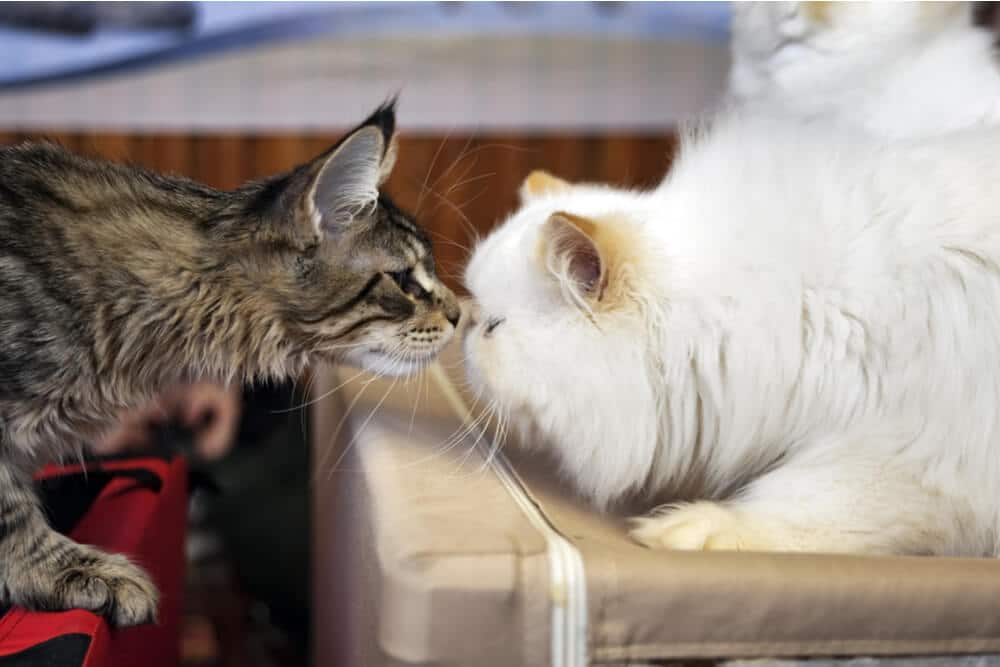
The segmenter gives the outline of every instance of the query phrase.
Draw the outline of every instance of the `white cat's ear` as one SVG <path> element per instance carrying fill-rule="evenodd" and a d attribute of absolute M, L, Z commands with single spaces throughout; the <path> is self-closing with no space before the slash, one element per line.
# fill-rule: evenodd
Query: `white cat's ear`
<path fill-rule="evenodd" d="M 377 203 L 380 186 L 387 180 L 395 164 L 397 153 L 394 101 L 377 110 L 355 130 L 342 140 L 330 154 L 320 161 L 310 188 L 308 206 L 318 232 L 329 234 L 357 219 Z"/>
<path fill-rule="evenodd" d="M 523 203 L 544 196 L 564 192 L 568 190 L 572 187 L 570 183 L 541 170 L 537 170 L 530 173 L 521 186 L 519 192 L 520 198 Z"/>
<path fill-rule="evenodd" d="M 541 257 L 545 267 L 575 297 L 600 300 L 606 287 L 607 271 L 606 261 L 596 240 L 598 235 L 598 225 L 589 219 L 563 212 L 556 212 L 544 222 L 541 238 Z"/>

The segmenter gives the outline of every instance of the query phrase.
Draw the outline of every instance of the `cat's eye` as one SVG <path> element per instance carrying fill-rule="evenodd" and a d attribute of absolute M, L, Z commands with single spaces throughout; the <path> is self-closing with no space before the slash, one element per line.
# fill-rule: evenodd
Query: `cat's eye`
<path fill-rule="evenodd" d="M 427 293 L 426 291 L 413 276 L 412 269 L 408 268 L 404 270 L 396 272 L 387 272 L 387 274 L 403 292 L 415 297 L 420 298 L 424 297 Z"/>
<path fill-rule="evenodd" d="M 488 336 L 492 334 L 494 330 L 502 324 L 505 320 L 505 318 L 499 317 L 491 317 L 486 321 L 484 331 L 484 335 Z"/>

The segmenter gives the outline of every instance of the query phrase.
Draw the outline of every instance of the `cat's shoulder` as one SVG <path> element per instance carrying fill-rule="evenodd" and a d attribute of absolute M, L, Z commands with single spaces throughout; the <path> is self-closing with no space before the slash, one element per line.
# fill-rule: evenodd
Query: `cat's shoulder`
<path fill-rule="evenodd" d="M 55 141 L 43 139 L 16 143 L 0 148 L 0 190 L 31 198 L 35 195 L 52 198 L 57 195 L 62 203 L 72 202 L 89 207 L 112 201 L 143 201 L 154 207 L 183 207 L 209 200 L 213 202 L 220 197 L 219 191 L 181 176 L 160 173 L 130 162 L 117 162 L 98 156 L 73 151 Z"/>

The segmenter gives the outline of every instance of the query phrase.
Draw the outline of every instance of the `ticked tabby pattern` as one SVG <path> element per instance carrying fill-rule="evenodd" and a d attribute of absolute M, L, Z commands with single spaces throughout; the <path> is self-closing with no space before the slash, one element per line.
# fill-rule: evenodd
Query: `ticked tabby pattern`
<path fill-rule="evenodd" d="M 379 189 L 392 169 L 396 153 L 394 107 L 383 106 L 322 156 L 289 172 L 224 193 L 191 181 L 72 154 L 52 144 L 31 143 L 0 149 L 0 597 L 0 603 L 50 610 L 81 607 L 103 613 L 119 626 L 145 622 L 155 617 L 156 589 L 143 571 L 123 558 L 78 544 L 48 528 L 33 491 L 31 473 L 41 459 L 73 455 L 105 431 L 120 410 L 140 404 L 165 385 L 201 378 L 230 382 L 293 376 L 314 357 L 345 361 L 385 374 L 407 374 L 432 359 L 452 335 L 460 313 L 455 296 L 436 278 L 430 243 L 423 231 Z"/>

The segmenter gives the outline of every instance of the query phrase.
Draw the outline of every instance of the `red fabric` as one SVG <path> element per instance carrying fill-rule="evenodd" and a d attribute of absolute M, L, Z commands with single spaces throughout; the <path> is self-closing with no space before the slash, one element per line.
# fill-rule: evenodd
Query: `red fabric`
<path fill-rule="evenodd" d="M 166 460 L 151 458 L 108 461 L 87 465 L 107 470 L 144 468 L 153 472 L 163 481 L 160 491 L 144 488 L 128 477 L 116 478 L 107 484 L 69 535 L 79 542 L 94 545 L 108 551 L 126 554 L 150 573 L 161 594 L 158 624 L 112 630 L 103 619 L 89 612 L 79 610 L 55 613 L 29 613 L 14 607 L 0 619 L 0 656 L 18 652 L 55 636 L 74 633 L 92 635 L 85 667 L 176 667 L 180 659 L 180 623 L 185 560 L 184 553 L 187 502 L 187 471 L 183 459 Z M 47 466 L 35 477 L 40 478 L 82 472 L 81 464 L 65 466 Z"/>
<path fill-rule="evenodd" d="M 66 634 L 85 634 L 91 636 L 91 641 L 84 667 L 101 667 L 111 664 L 109 647 L 110 635 L 108 626 L 101 618 L 89 612 L 78 610 L 54 613 L 30 613 L 18 608 L 13 608 L 0 618 L 0 656 L 18 653 L 53 637 Z"/>

